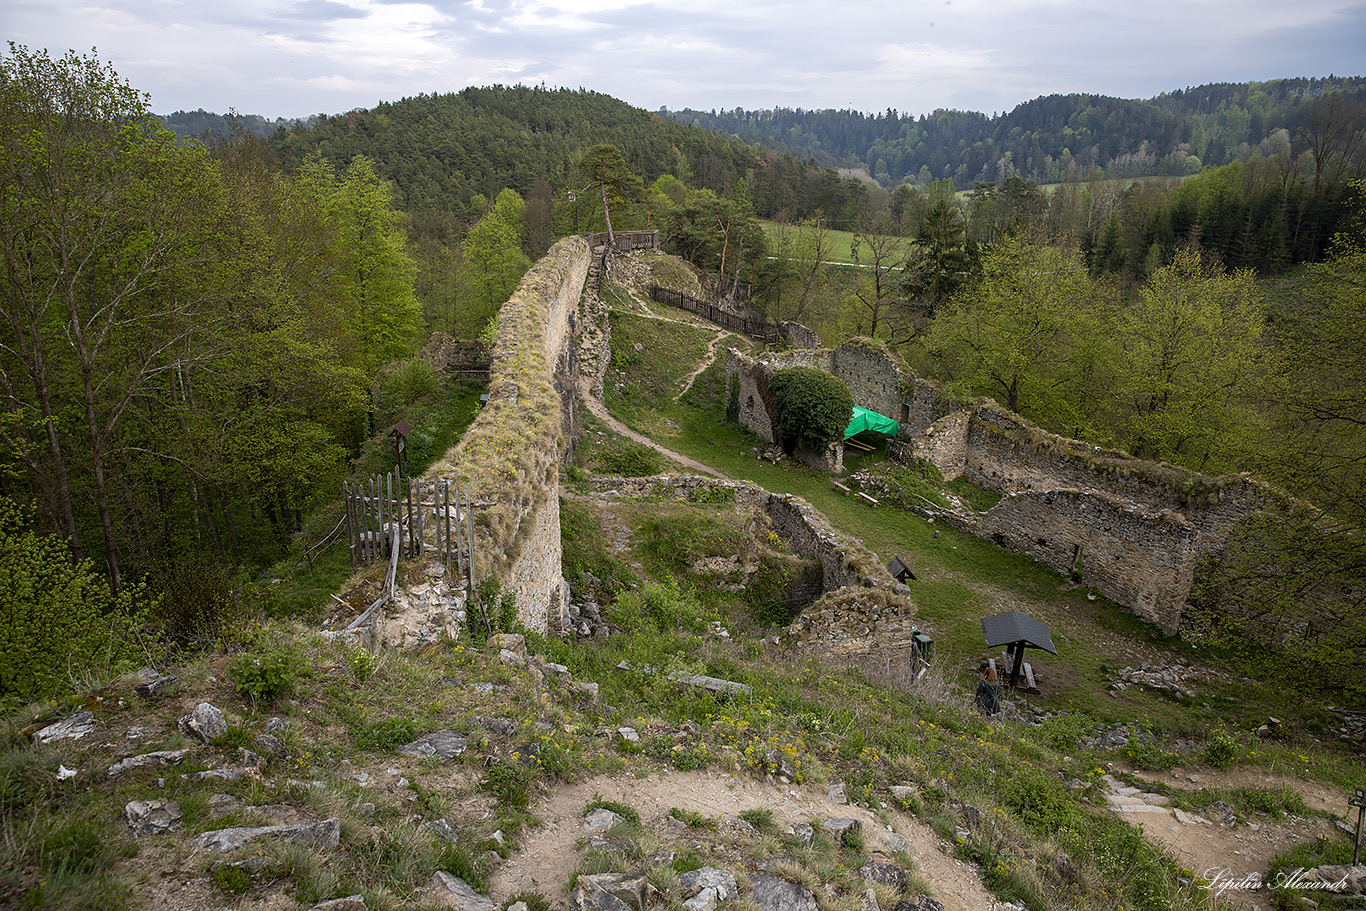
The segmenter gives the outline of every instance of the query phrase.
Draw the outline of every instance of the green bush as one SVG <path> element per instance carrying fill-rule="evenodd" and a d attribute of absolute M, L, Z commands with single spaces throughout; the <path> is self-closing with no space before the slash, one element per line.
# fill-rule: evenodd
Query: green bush
<path fill-rule="evenodd" d="M 441 379 L 434 367 L 421 357 L 415 357 L 398 363 L 380 379 L 375 397 L 378 414 L 387 417 L 395 417 L 399 410 L 433 397 L 441 387 Z"/>
<path fill-rule="evenodd" d="M 9 499 L 0 499 L 0 640 L 0 699 L 28 700 L 72 690 L 72 678 L 103 677 L 131 670 L 146 659 L 137 645 L 137 635 L 156 602 L 142 584 L 126 585 L 120 596 L 114 596 L 107 580 L 97 575 L 90 563 L 72 564 L 64 541 L 54 535 L 39 535 L 30 530 L 27 512 Z"/>
<path fill-rule="evenodd" d="M 673 579 L 660 583 L 646 583 L 639 590 L 623 592 L 609 610 L 609 619 L 629 635 L 652 631 L 665 632 L 684 630 L 699 633 L 703 632 L 710 617 L 702 606 L 691 593 L 681 590 Z"/>
<path fill-rule="evenodd" d="M 260 652 L 244 652 L 236 656 L 229 665 L 228 672 L 238 692 L 264 702 L 269 702 L 292 690 L 295 681 L 306 674 L 307 668 L 303 661 L 289 644 L 281 644 Z"/>
<path fill-rule="evenodd" d="M 409 719 L 394 717 L 361 728 L 354 733 L 357 748 L 376 751 L 388 751 L 412 741 L 417 737 L 417 725 Z"/>
<path fill-rule="evenodd" d="M 617 446 L 604 448 L 596 453 L 596 468 L 603 473 L 624 477 L 647 477 L 660 473 L 663 462 L 661 455 L 653 449 L 640 443 L 629 440 Z"/>
<path fill-rule="evenodd" d="M 749 537 L 734 518 L 710 513 L 693 513 L 684 515 L 651 518 L 642 523 L 640 531 L 643 552 L 668 573 L 681 573 L 702 558 L 715 556 L 733 556 L 742 552 L 749 543 Z"/>
<path fill-rule="evenodd" d="M 846 385 L 833 375 L 812 367 L 796 366 L 778 370 L 770 379 L 769 388 L 773 403 L 775 431 L 787 452 L 799 447 L 821 453 L 831 443 L 841 440 L 852 416 L 853 398 Z"/>
<path fill-rule="evenodd" d="M 1229 768 L 1237 762 L 1242 753 L 1242 746 L 1226 732 L 1220 731 L 1214 734 L 1207 743 L 1203 752 L 1203 757 L 1207 763 L 1217 768 L 1224 769 Z"/>

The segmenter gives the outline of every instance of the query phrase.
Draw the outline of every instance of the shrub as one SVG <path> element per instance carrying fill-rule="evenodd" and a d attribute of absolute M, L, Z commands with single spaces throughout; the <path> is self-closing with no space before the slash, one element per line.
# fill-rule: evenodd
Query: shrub
<path fill-rule="evenodd" d="M 846 385 L 833 375 L 812 367 L 796 366 L 777 371 L 770 380 L 769 387 L 773 402 L 775 430 L 785 449 L 789 452 L 798 447 L 819 452 L 824 451 L 827 445 L 842 439 L 852 415 L 853 399 Z"/>
<path fill-rule="evenodd" d="M 369 750 L 382 751 L 390 750 L 414 740 L 417 734 L 417 725 L 409 719 L 394 717 L 362 728 L 355 733 L 356 747 Z"/>
<path fill-rule="evenodd" d="M 291 690 L 296 680 L 305 674 L 307 669 L 303 661 L 289 645 L 281 644 L 263 652 L 244 652 L 235 657 L 230 664 L 228 670 L 238 692 L 264 702 L 269 702 Z"/>
<path fill-rule="evenodd" d="M 54 535 L 42 536 L 30 530 L 27 512 L 10 500 L 0 499 L 0 610 L 0 696 L 27 700 L 71 689 L 72 676 L 112 675 L 136 668 L 141 656 L 135 637 L 156 602 L 143 585 L 129 585 L 115 598 L 107 581 L 96 574 L 89 562 L 72 565 L 64 541 Z"/>
<path fill-rule="evenodd" d="M 663 462 L 661 455 L 653 449 L 640 443 L 629 440 L 618 446 L 601 449 L 596 456 L 596 467 L 604 473 L 625 477 L 646 477 L 658 474 L 661 470 Z"/>
<path fill-rule="evenodd" d="M 441 380 L 434 367 L 421 357 L 415 357 L 396 364 L 393 369 L 380 379 L 375 397 L 378 412 L 386 417 L 394 415 L 401 409 L 432 397 L 440 388 Z"/>

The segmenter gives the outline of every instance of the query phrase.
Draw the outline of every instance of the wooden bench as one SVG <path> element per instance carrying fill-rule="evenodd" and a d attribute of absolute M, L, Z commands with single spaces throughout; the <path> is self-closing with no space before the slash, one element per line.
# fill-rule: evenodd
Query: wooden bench
<path fill-rule="evenodd" d="M 832 484 L 835 489 L 843 493 L 846 497 L 850 496 L 852 492 L 850 488 L 836 480 L 832 480 Z"/>
<path fill-rule="evenodd" d="M 857 496 L 868 502 L 871 506 L 875 507 L 878 505 L 879 501 L 873 497 L 861 491 L 857 492 Z"/>
<path fill-rule="evenodd" d="M 1022 679 L 1017 681 L 1016 689 L 1021 689 L 1030 694 L 1039 695 L 1041 691 L 1036 682 L 1031 665 L 1028 661 L 1022 663 Z M 1004 672 L 998 672 L 998 679 L 1003 686 L 1008 684 L 1011 671 L 1011 657 L 1006 653 L 1002 651 L 1001 666 Z M 996 666 L 994 659 L 988 659 L 994 670 Z"/>

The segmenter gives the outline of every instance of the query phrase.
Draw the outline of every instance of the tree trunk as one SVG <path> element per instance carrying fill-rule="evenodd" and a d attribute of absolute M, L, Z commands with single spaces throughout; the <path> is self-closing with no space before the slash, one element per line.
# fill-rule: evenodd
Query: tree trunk
<path fill-rule="evenodd" d="M 615 241 L 611 222 L 605 186 L 605 182 L 599 182 L 608 237 L 608 245 L 609 251 L 614 248 Z"/>

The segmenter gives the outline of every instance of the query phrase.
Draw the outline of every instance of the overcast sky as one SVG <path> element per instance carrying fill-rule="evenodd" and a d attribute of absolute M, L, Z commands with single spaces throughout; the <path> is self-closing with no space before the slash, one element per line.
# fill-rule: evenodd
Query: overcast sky
<path fill-rule="evenodd" d="M 1366 75 L 1366 3 L 1337 0 L 682 0 L 672 2 L 617 0 L 149 0 L 0 0 L 0 35 L 34 49 L 89 51 L 92 47 L 135 87 L 150 94 L 154 112 L 201 109 L 291 117 L 345 111 L 407 96 L 496 83 L 584 87 L 646 109 L 803 107 L 927 113 L 941 107 L 997 112 L 1050 92 L 1093 92 L 1137 99 L 1206 82 L 1237 82 L 1292 76 Z"/>

